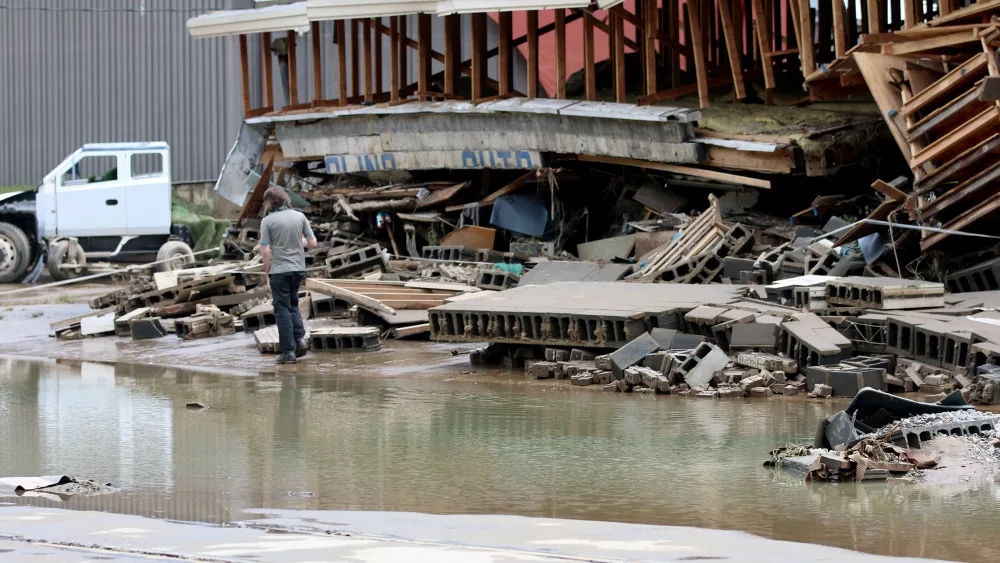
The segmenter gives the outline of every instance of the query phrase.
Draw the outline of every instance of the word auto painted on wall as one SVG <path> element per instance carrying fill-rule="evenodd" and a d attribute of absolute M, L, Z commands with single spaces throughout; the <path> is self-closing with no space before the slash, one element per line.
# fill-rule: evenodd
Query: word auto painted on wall
<path fill-rule="evenodd" d="M 331 155 L 324 158 L 328 174 L 333 174 L 390 170 L 409 170 L 450 168 L 477 169 L 489 168 L 496 169 L 533 169 L 541 167 L 541 156 L 539 152 L 526 150 L 463 150 L 461 151 L 440 151 L 380 153 L 341 155 Z"/>

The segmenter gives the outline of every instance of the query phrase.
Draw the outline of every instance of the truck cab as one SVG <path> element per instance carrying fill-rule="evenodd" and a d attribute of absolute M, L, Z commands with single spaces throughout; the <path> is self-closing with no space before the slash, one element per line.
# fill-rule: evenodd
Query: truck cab
<path fill-rule="evenodd" d="M 190 232 L 171 224 L 171 206 L 170 147 L 164 142 L 87 144 L 73 152 L 47 174 L 39 187 L 0 202 L 0 283 L 19 281 L 43 253 L 51 276 L 56 280 L 83 275 L 88 261 L 103 260 L 110 262 L 157 262 L 160 270 L 172 269 L 193 261 Z M 34 221 L 28 220 L 23 216 L 28 203 L 33 204 Z"/>

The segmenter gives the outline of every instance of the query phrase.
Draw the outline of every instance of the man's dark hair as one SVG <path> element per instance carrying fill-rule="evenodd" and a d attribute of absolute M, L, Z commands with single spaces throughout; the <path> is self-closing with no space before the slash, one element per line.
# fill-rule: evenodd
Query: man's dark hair
<path fill-rule="evenodd" d="M 291 202 L 290 198 L 283 187 L 277 186 L 272 186 L 267 189 L 263 197 L 263 210 L 265 215 L 282 207 L 291 207 Z"/>

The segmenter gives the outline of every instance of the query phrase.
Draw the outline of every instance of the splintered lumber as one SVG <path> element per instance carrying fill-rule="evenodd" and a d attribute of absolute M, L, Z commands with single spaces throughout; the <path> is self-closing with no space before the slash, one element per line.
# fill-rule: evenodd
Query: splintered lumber
<path fill-rule="evenodd" d="M 987 109 L 961 126 L 945 134 L 919 152 L 913 155 L 910 161 L 910 168 L 916 168 L 927 162 L 945 160 L 961 152 L 970 144 L 981 140 L 996 130 L 1000 112 L 996 106 Z"/>
<path fill-rule="evenodd" d="M 903 104 L 898 91 L 893 89 L 886 79 L 887 73 L 894 68 L 901 71 L 905 68 L 905 58 L 869 53 L 855 53 L 853 57 L 881 112 L 897 144 L 905 158 L 909 161 L 911 157 L 911 151 L 904 133 L 907 127 L 905 121 L 900 113 Z M 913 102 L 912 98 L 909 103 Z"/>
<path fill-rule="evenodd" d="M 985 75 L 987 67 L 987 58 L 985 53 L 979 53 L 955 68 L 932 85 L 916 94 L 902 106 L 901 110 L 904 116 L 908 116 L 948 94 L 953 94 L 956 89 L 967 87 Z M 884 83 L 884 72 L 877 79 Z M 866 76 L 866 82 L 871 86 L 873 82 Z M 859 55 L 854 56 L 857 60 Z"/>
<path fill-rule="evenodd" d="M 921 53 L 938 49 L 958 46 L 967 43 L 975 42 L 979 40 L 979 35 L 977 30 L 967 30 L 961 32 L 918 40 L 884 45 L 883 50 L 883 54 L 901 55 L 913 53 Z"/>
<path fill-rule="evenodd" d="M 989 15 L 1000 8 L 1000 0 L 987 0 L 980 1 L 965 8 L 950 11 L 947 15 L 942 15 L 930 21 L 927 25 L 932 26 L 941 26 L 961 22 L 975 22 L 980 20 L 985 17 L 988 19 Z M 947 0 L 943 0 L 940 4 L 947 2 Z"/>

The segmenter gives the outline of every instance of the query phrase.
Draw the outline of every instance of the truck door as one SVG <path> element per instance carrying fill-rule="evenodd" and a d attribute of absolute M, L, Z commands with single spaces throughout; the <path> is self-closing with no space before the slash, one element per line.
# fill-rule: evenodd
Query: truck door
<path fill-rule="evenodd" d="M 148 152 L 140 151 L 130 152 L 128 162 L 129 166 L 127 220 L 127 235 L 163 235 L 170 234 L 171 224 L 171 189 L 169 173 L 169 152 L 162 150 L 152 150 Z"/>
<path fill-rule="evenodd" d="M 122 155 L 118 153 L 91 153 L 83 152 L 72 166 L 56 180 L 56 223 L 58 236 L 93 236 L 126 235 L 127 182 L 120 175 Z"/>

